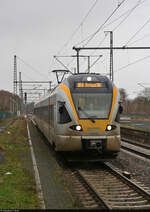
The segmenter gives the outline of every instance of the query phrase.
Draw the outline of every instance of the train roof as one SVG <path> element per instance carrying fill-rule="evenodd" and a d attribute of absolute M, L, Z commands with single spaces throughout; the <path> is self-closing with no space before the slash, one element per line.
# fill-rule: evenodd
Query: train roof
<path fill-rule="evenodd" d="M 44 96 L 34 104 L 37 105 L 42 102 L 48 99 L 48 98 L 61 84 L 61 83 L 65 84 L 72 90 L 74 86 L 74 83 L 79 82 L 86 82 L 88 77 L 91 77 L 91 81 L 94 82 L 107 82 L 107 83 L 111 89 L 112 91 L 112 81 L 107 77 L 103 75 L 96 73 L 81 73 L 77 74 L 73 74 L 64 79 L 64 80 L 49 92 L 48 93 L 46 96 Z"/>
<path fill-rule="evenodd" d="M 70 81 L 74 81 L 72 82 L 77 81 L 87 81 L 87 77 L 91 77 L 92 79 L 90 80 L 95 81 L 100 81 L 102 82 L 107 81 L 111 81 L 107 78 L 109 77 L 107 77 L 97 73 L 82 73 L 78 74 L 74 74 L 68 77 L 67 80 Z"/>
<path fill-rule="evenodd" d="M 94 73 L 84 73 L 80 74 L 75 74 L 70 76 L 65 80 L 62 82 L 67 85 L 71 91 L 72 92 L 83 92 L 87 91 L 88 92 L 92 91 L 93 92 L 91 89 L 91 85 L 92 86 L 95 92 L 100 92 L 100 91 L 104 92 L 106 89 L 107 87 L 107 91 L 112 91 L 113 87 L 113 84 L 111 80 L 107 77 L 100 74 Z M 83 89 L 84 87 L 84 91 Z"/>

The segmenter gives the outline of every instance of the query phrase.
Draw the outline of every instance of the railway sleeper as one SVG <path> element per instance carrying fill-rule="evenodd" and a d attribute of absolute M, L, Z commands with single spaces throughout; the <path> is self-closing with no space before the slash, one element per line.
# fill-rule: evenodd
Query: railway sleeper
<path fill-rule="evenodd" d="M 133 198 L 134 197 L 129 197 L 125 196 L 125 197 L 118 198 L 118 196 L 114 197 L 113 194 L 111 197 L 110 195 L 110 199 L 108 196 L 107 200 L 112 201 L 116 201 L 116 197 L 118 200 L 119 201 L 132 200 L 130 201 L 141 200 L 139 199 L 143 200 L 143 197 L 141 196 L 137 196 Z"/>
<path fill-rule="evenodd" d="M 141 205 L 139 206 L 145 205 L 143 206 L 147 205 L 148 201 L 146 200 L 136 201 L 132 202 L 134 201 L 128 201 L 120 202 L 117 200 L 118 201 L 111 203 L 113 202 L 108 201 L 106 201 L 110 203 L 109 204 L 113 206 L 113 205 L 118 206 L 126 205 L 129 206 L 136 206 Z"/>
<path fill-rule="evenodd" d="M 141 196 L 139 196 L 139 194 L 134 195 L 136 194 L 132 195 L 130 195 L 130 198 L 128 194 L 124 195 L 125 194 L 120 195 L 119 193 L 119 198 L 122 199 L 126 199 L 124 198 L 128 199 L 126 198 L 132 199 L 141 198 Z M 117 193 L 116 195 L 112 195 L 112 193 L 108 195 L 107 194 L 107 199 L 109 199 L 116 198 L 114 199 L 118 198 L 118 197 Z"/>
<path fill-rule="evenodd" d="M 122 197 L 127 196 L 131 196 L 129 197 L 133 196 L 133 197 L 137 195 L 140 195 L 135 192 L 131 191 L 130 191 L 122 193 L 123 192 L 119 193 L 117 192 L 119 191 L 117 191 L 113 193 L 113 197 L 115 193 L 117 197 L 119 195 L 120 196 L 124 196 Z M 110 196 L 108 195 L 112 196 L 112 191 L 108 191 L 104 190 L 103 191 L 101 190 L 99 191 L 100 193 Z"/>
<path fill-rule="evenodd" d="M 134 209 L 139 210 L 146 209 L 150 209 L 150 203 L 149 205 L 146 205 L 142 206 L 144 205 L 137 206 L 139 205 L 133 206 L 132 205 L 132 209 L 136 210 Z M 131 210 L 131 206 L 113 206 L 113 209 L 117 209 L 121 210 L 125 209 L 128 210 L 126 209 Z"/>

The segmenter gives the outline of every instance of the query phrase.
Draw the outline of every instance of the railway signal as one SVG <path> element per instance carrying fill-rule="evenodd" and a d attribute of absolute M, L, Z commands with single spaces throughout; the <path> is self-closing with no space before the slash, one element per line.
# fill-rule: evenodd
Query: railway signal
<path fill-rule="evenodd" d="M 26 105 L 27 102 L 27 92 L 24 93 L 24 99 Z"/>

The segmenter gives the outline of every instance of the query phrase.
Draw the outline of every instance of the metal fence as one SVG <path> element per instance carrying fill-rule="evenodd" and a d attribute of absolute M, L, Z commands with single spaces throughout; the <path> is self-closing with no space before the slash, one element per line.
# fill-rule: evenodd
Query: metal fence
<path fill-rule="evenodd" d="M 11 113 L 2 111 L 0 111 L 0 121 L 2 119 L 11 117 Z"/>
<path fill-rule="evenodd" d="M 148 114 L 144 113 L 146 114 L 142 113 L 144 114 L 138 113 L 124 113 L 120 116 L 124 116 L 137 117 L 150 117 L 150 113 Z"/>

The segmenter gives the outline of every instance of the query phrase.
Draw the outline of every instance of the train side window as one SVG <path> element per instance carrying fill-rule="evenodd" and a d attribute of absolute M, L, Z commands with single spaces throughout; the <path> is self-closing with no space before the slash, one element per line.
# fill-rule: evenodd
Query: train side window
<path fill-rule="evenodd" d="M 119 109 L 120 115 L 123 111 L 123 108 L 121 104 L 119 105 Z"/>
<path fill-rule="evenodd" d="M 65 106 L 65 103 L 63 102 L 58 102 L 58 123 L 62 124 L 66 123 L 71 122 L 71 119 L 69 114 Z"/>
<path fill-rule="evenodd" d="M 123 108 L 121 104 L 119 104 L 119 106 L 117 114 L 115 120 L 116 122 L 120 122 L 120 115 L 123 111 Z"/>

